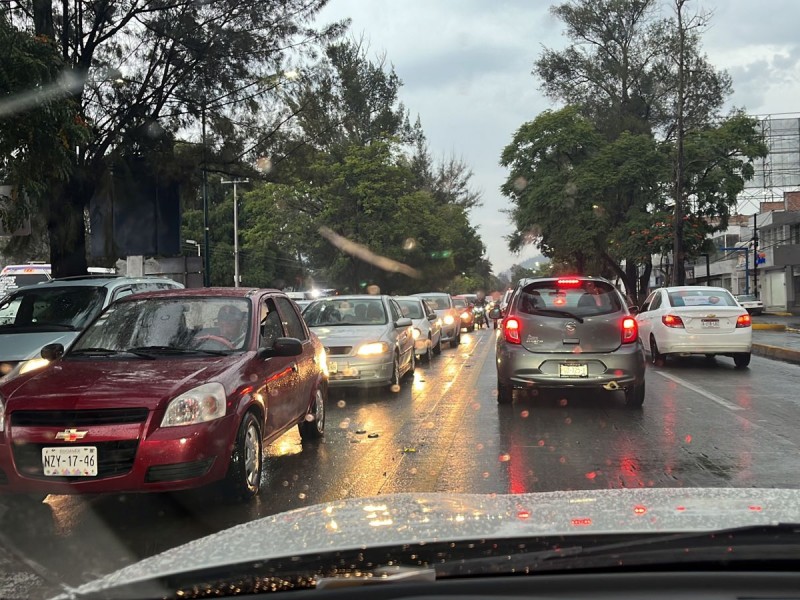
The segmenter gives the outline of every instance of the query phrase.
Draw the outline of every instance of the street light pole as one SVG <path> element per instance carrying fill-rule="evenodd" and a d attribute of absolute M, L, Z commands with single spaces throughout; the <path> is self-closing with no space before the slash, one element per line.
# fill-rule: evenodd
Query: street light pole
<path fill-rule="evenodd" d="M 247 183 L 249 182 L 249 178 L 241 180 L 236 179 L 227 181 L 225 180 L 220 181 L 224 185 L 229 184 L 233 184 L 233 201 L 234 223 L 234 287 L 239 287 L 240 281 L 239 258 L 238 235 L 238 210 L 237 187 L 238 184 Z"/>
<path fill-rule="evenodd" d="M 758 212 L 753 215 L 753 252 L 754 256 L 753 265 L 754 285 L 754 289 L 753 291 L 756 297 L 759 298 L 758 283 L 758 241 L 759 243 L 757 224 L 757 220 Z"/>

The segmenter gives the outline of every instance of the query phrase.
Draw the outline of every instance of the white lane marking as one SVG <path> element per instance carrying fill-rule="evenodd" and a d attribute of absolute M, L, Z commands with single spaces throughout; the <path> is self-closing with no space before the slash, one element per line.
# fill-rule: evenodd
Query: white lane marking
<path fill-rule="evenodd" d="M 659 371 L 654 371 L 659 375 L 691 390 L 729 410 L 736 411 L 742 410 L 742 407 L 732 403 L 691 383 L 679 377 Z"/>

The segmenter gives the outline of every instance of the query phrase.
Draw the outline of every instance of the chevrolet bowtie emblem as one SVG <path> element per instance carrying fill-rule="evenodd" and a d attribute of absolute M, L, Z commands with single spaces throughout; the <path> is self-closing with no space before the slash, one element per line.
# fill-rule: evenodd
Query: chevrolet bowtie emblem
<path fill-rule="evenodd" d="M 59 440 L 63 440 L 69 442 L 73 442 L 82 439 L 87 435 L 88 431 L 79 431 L 76 429 L 66 429 L 66 430 L 59 432 L 55 435 L 55 439 Z"/>
<path fill-rule="evenodd" d="M 714 314 L 710 314 L 706 315 L 706 318 L 714 318 L 717 316 Z"/>

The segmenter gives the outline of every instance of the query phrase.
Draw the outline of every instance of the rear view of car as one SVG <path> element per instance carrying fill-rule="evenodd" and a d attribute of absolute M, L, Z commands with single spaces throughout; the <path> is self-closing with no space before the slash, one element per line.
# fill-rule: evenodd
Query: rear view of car
<path fill-rule="evenodd" d="M 553 388 L 557 389 L 580 388 L 612 391 L 624 389 L 626 406 L 641 407 L 645 394 L 645 355 L 636 323 L 619 291 L 609 282 L 600 278 L 570 277 L 523 280 L 507 308 L 496 352 L 499 403 L 511 403 L 513 389 Z M 492 318 L 499 316 L 499 309 L 494 309 Z"/>
<path fill-rule="evenodd" d="M 465 296 L 454 296 L 452 299 L 454 306 L 460 313 L 461 323 L 461 328 L 471 332 L 475 330 L 474 317 L 471 304 L 470 303 Z"/>
<path fill-rule="evenodd" d="M 755 294 L 744 294 L 736 296 L 736 301 L 752 315 L 761 315 L 764 311 L 764 305 L 762 301 L 758 299 Z"/>
<path fill-rule="evenodd" d="M 741 307 L 727 289 L 715 287 L 681 286 L 658 289 L 651 293 L 636 318 L 639 323 L 642 338 L 653 363 L 660 366 L 666 363 L 668 356 L 696 354 L 703 354 L 710 358 L 719 355 L 731 356 L 737 368 L 745 368 L 750 364 L 752 341 L 751 317 L 746 308 Z"/>

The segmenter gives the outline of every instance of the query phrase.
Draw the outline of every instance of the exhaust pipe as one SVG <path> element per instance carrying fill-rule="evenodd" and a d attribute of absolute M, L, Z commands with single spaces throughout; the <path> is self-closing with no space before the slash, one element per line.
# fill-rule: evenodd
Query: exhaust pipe
<path fill-rule="evenodd" d="M 603 385 L 603 388 L 609 391 L 615 391 L 619 389 L 620 389 L 620 387 L 617 383 L 616 381 L 612 381 L 608 383 Z"/>

